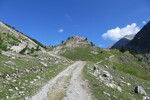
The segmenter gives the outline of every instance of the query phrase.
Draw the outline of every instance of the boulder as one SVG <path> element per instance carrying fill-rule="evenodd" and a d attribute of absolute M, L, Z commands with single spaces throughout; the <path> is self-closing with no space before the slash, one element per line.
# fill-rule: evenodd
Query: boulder
<path fill-rule="evenodd" d="M 146 96 L 143 96 L 141 100 L 150 100 L 150 97 Z"/>
<path fill-rule="evenodd" d="M 95 72 L 97 68 L 94 66 L 93 69 Z"/>
<path fill-rule="evenodd" d="M 121 83 L 120 83 L 117 85 L 122 87 L 125 86 Z"/>
<path fill-rule="evenodd" d="M 139 94 L 146 95 L 147 95 L 144 89 L 140 86 L 136 86 L 134 90 L 134 92 Z"/>
<path fill-rule="evenodd" d="M 103 94 L 104 94 L 110 97 L 111 95 L 108 93 L 104 91 L 103 90 Z"/>
<path fill-rule="evenodd" d="M 45 67 L 49 66 L 45 63 L 43 62 L 39 62 Z"/>
<path fill-rule="evenodd" d="M 107 71 L 103 71 L 103 76 L 107 78 L 108 79 L 113 79 L 113 76 Z"/>
<path fill-rule="evenodd" d="M 16 65 L 14 62 L 10 61 L 6 62 L 4 62 L 8 65 L 12 65 L 10 66 Z"/>

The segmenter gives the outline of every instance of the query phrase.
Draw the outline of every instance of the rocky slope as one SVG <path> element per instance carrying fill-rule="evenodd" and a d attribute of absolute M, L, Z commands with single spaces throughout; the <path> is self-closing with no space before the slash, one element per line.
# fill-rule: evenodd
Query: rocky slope
<path fill-rule="evenodd" d="M 150 21 L 135 35 L 135 36 L 133 40 L 127 44 L 127 47 L 144 53 L 150 52 Z"/>
<path fill-rule="evenodd" d="M 66 68 L 67 68 L 68 65 L 72 64 L 72 61 L 65 58 L 64 57 L 55 55 L 51 53 L 47 52 L 43 45 L 41 44 L 37 41 L 31 38 L 16 30 L 12 27 L 8 25 L 1 22 L 0 23 L 0 99 L 3 100 L 26 100 L 30 98 L 30 96 L 34 95 L 39 89 L 51 79 L 54 77 Z"/>
<path fill-rule="evenodd" d="M 125 36 L 115 43 L 115 44 L 111 46 L 111 49 L 123 47 L 127 45 L 134 37 L 133 35 L 127 35 Z"/>
<path fill-rule="evenodd" d="M 0 22 L 0 46 L 1 44 L 0 48 L 1 50 L 5 50 L 5 51 L 7 50 L 19 53 L 19 52 L 24 53 L 30 53 L 37 49 L 40 50 L 44 51 L 43 46 L 42 48 L 42 44 L 41 46 L 40 43 L 33 39 L 14 29 L 14 27 L 12 27 L 2 22 Z"/>

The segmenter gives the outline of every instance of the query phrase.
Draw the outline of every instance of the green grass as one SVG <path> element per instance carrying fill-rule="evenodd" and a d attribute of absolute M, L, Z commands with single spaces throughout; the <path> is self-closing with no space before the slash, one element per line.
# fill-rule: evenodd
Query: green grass
<path fill-rule="evenodd" d="M 112 60 L 105 60 L 100 64 L 103 65 L 107 65 L 112 67 L 113 69 L 118 70 L 127 74 L 133 75 L 137 77 L 141 78 L 145 80 L 150 81 L 150 74 L 149 69 L 145 69 L 146 63 L 143 63 L 139 61 L 135 58 L 130 55 L 132 54 L 126 54 L 114 51 L 115 50 L 112 50 L 108 52 L 112 54 L 112 55 L 116 55 L 115 56 Z M 121 57 L 123 57 L 123 60 L 118 60 L 120 59 L 117 59 Z"/>
<path fill-rule="evenodd" d="M 6 47 L 9 45 L 19 45 L 19 44 L 21 41 L 17 38 L 15 36 L 11 35 L 8 33 L 0 33 L 0 49 L 5 50 L 5 52 L 8 48 Z"/>
<path fill-rule="evenodd" d="M 114 95 L 120 100 L 120 99 L 125 100 L 131 100 L 131 98 L 135 98 L 137 100 L 141 99 L 143 96 L 144 95 L 137 94 L 133 92 L 134 88 L 137 86 L 142 86 L 148 95 L 149 97 L 150 95 L 150 90 L 147 88 L 150 86 L 150 82 L 146 80 L 141 78 L 119 70 L 114 69 L 111 67 L 111 63 L 108 61 L 106 61 L 102 64 L 97 65 L 105 70 L 109 71 L 112 76 L 113 76 L 113 80 L 116 85 L 120 83 L 121 81 L 121 77 L 124 77 L 124 79 L 122 79 L 124 82 L 132 84 L 129 86 L 124 84 L 121 88 L 122 88 L 122 92 L 120 92 L 117 90 L 106 86 L 103 82 L 96 78 L 98 77 L 94 76 L 88 72 L 92 72 L 93 74 L 93 70 L 89 70 L 92 69 L 93 69 L 93 64 L 95 63 L 88 63 L 84 69 L 83 70 L 84 79 L 88 80 L 89 86 L 90 89 L 93 97 L 93 100 L 97 99 L 98 100 L 109 100 L 109 98 L 111 98 L 111 100 L 116 100 L 118 99 L 114 98 Z M 104 91 L 110 94 L 110 97 L 104 94 L 103 91 L 104 93 Z M 104 65 L 108 65 L 109 67 L 109 68 L 105 68 Z"/>
<path fill-rule="evenodd" d="M 30 61 L 27 61 L 23 58 L 18 58 L 14 59 L 1 55 L 0 56 L 0 65 L 1 69 L 0 72 L 3 76 L 4 77 L 0 77 L 0 96 L 1 100 L 6 100 L 6 96 L 9 96 L 9 99 L 12 100 L 22 100 L 26 97 L 36 94 L 41 87 L 51 79 L 54 77 L 68 66 L 70 64 L 65 65 L 61 64 L 57 65 L 55 64 L 51 61 L 43 61 L 49 65 L 48 67 L 44 67 L 37 58 L 31 57 L 33 58 L 25 58 L 29 60 Z M 38 72 L 30 72 L 26 74 L 25 73 L 18 78 L 13 78 L 10 80 L 6 80 L 5 76 L 8 74 L 9 75 L 10 75 L 15 72 L 18 70 L 21 71 L 25 70 L 26 69 L 32 68 L 34 67 L 36 69 L 43 69 L 42 71 Z M 4 63 L 10 60 L 14 62 L 17 65 L 15 66 L 9 66 Z M 38 80 L 32 84 L 33 83 L 29 83 L 35 79 L 37 79 L 37 76 L 40 76 L 41 78 L 42 79 Z M 24 91 L 24 95 L 18 93 L 21 91 Z M 15 87 L 18 87 L 19 90 L 15 90 Z M 9 89 L 13 89 L 13 91 L 9 91 Z M 16 80 L 16 82 L 13 82 L 13 80 Z M 27 82 L 25 81 L 26 79 L 27 81 Z M 17 70 L 15 69 L 17 68 Z"/>
<path fill-rule="evenodd" d="M 106 59 L 104 58 L 109 56 L 110 55 L 106 52 L 108 51 L 101 50 L 103 49 L 97 48 L 97 50 L 98 54 L 95 54 L 91 53 L 90 49 L 91 51 L 91 47 L 87 47 L 85 48 L 76 48 L 72 50 L 69 50 L 62 54 L 61 55 L 72 60 L 77 60 L 88 61 L 97 62 L 101 60 Z"/>
<path fill-rule="evenodd" d="M 122 86 L 121 87 L 123 91 L 121 92 L 118 91 L 118 90 L 108 87 L 101 81 L 95 76 L 94 76 L 88 72 L 93 72 L 95 71 L 89 69 L 93 69 L 93 64 L 96 64 L 93 62 L 91 62 L 87 64 L 83 71 L 84 75 L 84 79 L 88 80 L 89 86 L 90 89 L 94 100 L 96 99 L 99 100 L 109 100 L 109 99 L 113 100 L 117 100 L 114 96 L 114 95 L 119 99 L 126 100 L 130 100 L 134 98 L 134 99 L 138 100 L 142 98 L 144 96 L 133 92 L 134 88 L 137 86 L 142 86 L 148 95 L 149 97 L 150 95 L 150 89 L 147 88 L 150 86 L 150 74 L 149 70 L 144 68 L 143 66 L 147 65 L 146 64 L 139 61 L 135 58 L 133 56 L 118 52 L 119 51 L 112 50 L 108 51 L 106 50 L 110 55 L 114 55 L 114 57 L 110 59 L 106 59 L 101 62 L 98 66 L 104 69 L 105 70 L 109 71 L 112 76 L 113 76 L 113 80 L 116 85 L 117 85 L 122 82 L 120 81 L 122 80 L 127 83 L 128 83 L 132 84 L 129 86 L 125 84 Z M 108 93 L 112 96 L 108 96 L 102 92 L 104 92 Z M 124 58 L 124 60 L 117 59 L 121 57 L 122 55 Z M 124 77 L 124 79 L 121 79 L 121 77 Z M 105 67 L 107 64 L 108 68 Z"/>
<path fill-rule="evenodd" d="M 90 89 L 93 97 L 93 100 L 97 99 L 98 100 L 109 100 L 109 97 L 111 100 L 115 100 L 117 99 L 113 96 L 117 96 L 119 99 L 126 100 L 130 100 L 130 99 L 127 93 L 125 92 L 119 92 L 118 90 L 111 88 L 107 87 L 104 83 L 101 82 L 97 79 L 95 79 L 97 78 L 89 73 L 88 72 L 89 68 L 88 70 L 87 66 L 83 69 L 83 73 L 85 74 L 83 74 L 85 79 L 88 80 L 89 86 Z M 110 94 L 111 95 L 110 97 L 106 95 L 103 93 L 106 92 Z M 91 66 L 93 65 L 88 65 Z"/>
<path fill-rule="evenodd" d="M 117 61 L 114 61 L 112 66 L 113 68 L 126 73 L 129 74 L 133 75 L 140 78 L 150 81 L 150 74 L 149 70 L 146 69 L 141 66 L 137 66 L 137 65 L 131 63 L 125 64 L 121 62 Z M 131 59 L 133 62 L 138 64 L 143 65 L 142 63 L 136 60 Z"/>
<path fill-rule="evenodd" d="M 0 34 L 0 48 L 1 50 L 5 50 L 6 51 L 7 50 L 7 46 L 4 42 L 3 37 L 1 32 Z"/>
<path fill-rule="evenodd" d="M 118 56 L 122 56 L 124 54 L 120 52 L 112 49 L 111 48 L 108 52 L 113 55 Z"/>

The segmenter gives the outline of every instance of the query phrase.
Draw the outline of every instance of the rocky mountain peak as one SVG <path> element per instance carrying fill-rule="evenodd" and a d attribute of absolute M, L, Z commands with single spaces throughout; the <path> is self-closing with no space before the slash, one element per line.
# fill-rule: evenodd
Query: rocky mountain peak
<path fill-rule="evenodd" d="M 89 46 L 93 46 L 92 42 L 89 42 L 87 39 L 87 38 L 76 36 L 70 36 L 72 37 L 68 37 L 65 41 L 62 41 L 62 44 L 59 45 L 54 47 L 52 51 L 53 53 L 57 54 L 61 54 L 65 52 L 67 51 L 65 50 L 73 50 L 75 48 L 85 48 Z"/>
<path fill-rule="evenodd" d="M 68 37 L 68 39 L 64 41 L 63 40 L 63 44 L 67 45 L 65 46 L 70 46 L 84 44 L 90 44 L 90 42 L 86 39 L 88 38 L 85 38 L 77 36 L 70 36 L 72 37 Z"/>
<path fill-rule="evenodd" d="M 68 38 L 65 42 L 64 40 L 65 44 L 67 42 L 72 42 L 76 43 L 84 41 L 87 41 L 87 39 L 82 37 L 76 36 L 70 36 L 72 37 L 68 37 Z"/>

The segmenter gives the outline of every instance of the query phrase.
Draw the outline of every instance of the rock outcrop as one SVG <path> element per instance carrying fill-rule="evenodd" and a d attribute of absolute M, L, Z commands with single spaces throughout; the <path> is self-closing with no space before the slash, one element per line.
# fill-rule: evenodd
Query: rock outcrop
<path fill-rule="evenodd" d="M 68 47 L 72 47 L 83 46 L 83 47 L 87 45 L 88 44 L 92 44 L 86 39 L 88 38 L 85 38 L 77 36 L 70 36 L 72 37 L 68 37 L 68 39 L 62 42 L 64 43 L 61 44 L 64 44 Z"/>
<path fill-rule="evenodd" d="M 62 40 L 62 44 L 58 45 L 57 46 L 53 48 L 52 52 L 56 54 L 61 54 L 66 52 L 66 50 L 73 50 L 75 48 L 85 48 L 89 46 L 90 45 L 94 45 L 92 43 L 87 40 L 87 38 L 85 38 L 77 36 L 70 36 L 72 37 L 68 37 L 67 40 L 63 41 Z"/>
<path fill-rule="evenodd" d="M 144 89 L 140 86 L 136 86 L 134 90 L 134 92 L 140 94 L 147 95 Z"/>

